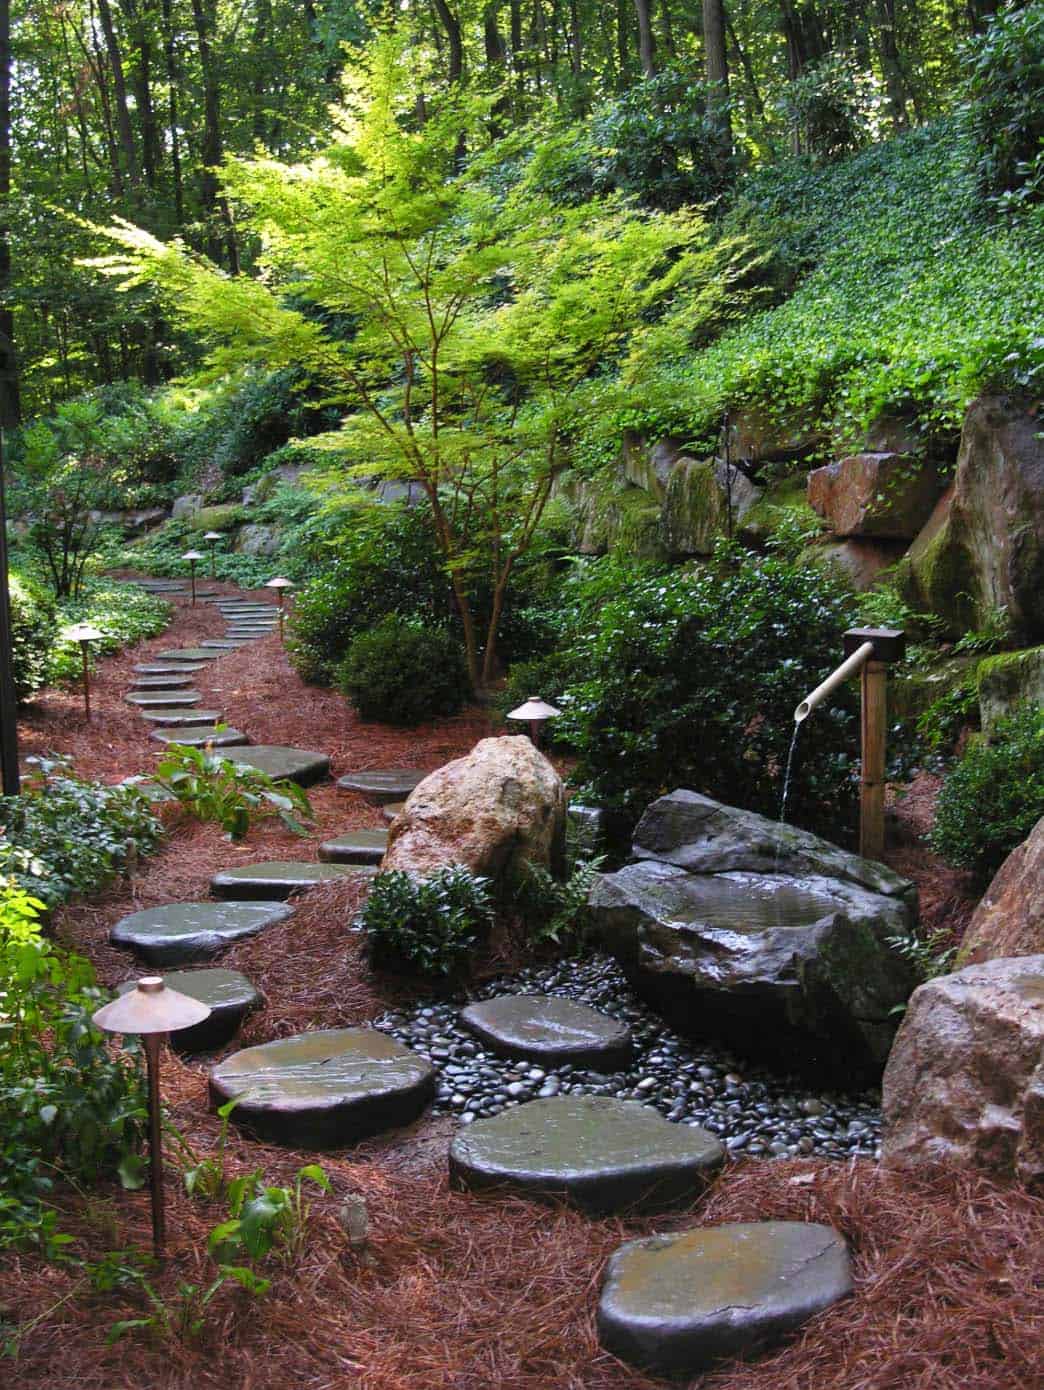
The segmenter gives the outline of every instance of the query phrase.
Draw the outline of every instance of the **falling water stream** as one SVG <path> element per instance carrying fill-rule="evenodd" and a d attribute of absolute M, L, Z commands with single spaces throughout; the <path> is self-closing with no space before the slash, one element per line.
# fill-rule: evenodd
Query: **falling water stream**
<path fill-rule="evenodd" d="M 801 721 L 796 721 L 791 739 L 786 766 L 782 793 L 779 820 L 781 824 L 786 822 L 787 803 L 790 790 L 795 753 L 801 727 Z M 777 842 L 774 868 L 774 872 L 778 873 L 782 846 L 781 837 Z"/>

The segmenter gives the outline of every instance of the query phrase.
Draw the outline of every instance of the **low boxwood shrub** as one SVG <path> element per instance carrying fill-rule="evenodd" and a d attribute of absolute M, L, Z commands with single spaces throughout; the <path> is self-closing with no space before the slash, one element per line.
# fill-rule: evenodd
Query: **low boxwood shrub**
<path fill-rule="evenodd" d="M 488 881 L 455 864 L 422 879 L 397 870 L 376 874 L 357 922 L 366 932 L 371 961 L 376 967 L 443 977 L 464 971 L 475 946 L 492 925 L 493 907 Z"/>
<path fill-rule="evenodd" d="M 413 725 L 437 716 L 456 714 L 468 700 L 469 680 L 463 653 L 454 634 L 389 617 L 379 626 L 356 637 L 337 673 L 337 687 L 353 701 L 361 718 L 401 725 Z"/>
<path fill-rule="evenodd" d="M 13 676 L 17 699 L 21 702 L 47 683 L 50 674 L 51 660 L 56 634 L 55 606 L 30 580 L 13 572 L 9 575 Z"/>
<path fill-rule="evenodd" d="M 976 740 L 944 780 L 937 802 L 934 826 L 928 839 L 933 849 L 952 865 L 971 870 L 980 883 L 987 883 L 1011 851 L 1027 837 L 1044 812 L 1044 709 L 1029 704 L 997 723 L 989 741 Z"/>

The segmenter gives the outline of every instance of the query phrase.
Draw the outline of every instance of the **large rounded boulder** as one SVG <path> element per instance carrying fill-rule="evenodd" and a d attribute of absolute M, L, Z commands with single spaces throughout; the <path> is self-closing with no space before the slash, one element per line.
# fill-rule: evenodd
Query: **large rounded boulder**
<path fill-rule="evenodd" d="M 995 876 L 975 912 L 965 935 L 961 955 L 962 961 L 969 964 L 991 959 L 1044 953 L 1044 818 L 1042 816 L 1028 838 L 1010 854 Z"/>

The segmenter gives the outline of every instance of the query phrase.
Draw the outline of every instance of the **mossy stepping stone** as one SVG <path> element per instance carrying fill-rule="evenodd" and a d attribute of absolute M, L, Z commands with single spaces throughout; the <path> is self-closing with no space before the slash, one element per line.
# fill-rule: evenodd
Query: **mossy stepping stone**
<path fill-rule="evenodd" d="M 364 830 L 352 831 L 323 843 L 319 846 L 319 858 L 324 861 L 349 864 L 380 864 L 387 849 L 388 834 L 386 830 Z"/>
<path fill-rule="evenodd" d="M 724 1149 L 714 1135 L 698 1128 L 671 1123 L 650 1106 L 607 1097 L 569 1095 L 535 1100 L 478 1121 L 457 1133 L 449 1150 L 450 1177 L 456 1185 L 473 1189 L 504 1185 L 534 1196 L 566 1196 L 580 1206 L 599 1212 L 619 1211 L 637 1205 L 664 1205 L 692 1198 L 724 1161 Z"/>
<path fill-rule="evenodd" d="M 177 708 L 198 705 L 202 699 L 202 694 L 197 690 L 191 689 L 171 692 L 151 691 L 133 692 L 124 697 L 126 703 L 151 709 Z"/>
<path fill-rule="evenodd" d="M 213 650 L 199 646 L 183 649 L 171 649 L 157 654 L 161 660 L 176 662 L 180 661 L 197 662 L 207 662 L 215 659 L 220 654 Z"/>
<path fill-rule="evenodd" d="M 193 709 L 185 711 L 142 709 L 138 711 L 145 721 L 165 727 L 189 727 L 205 725 L 212 726 L 222 721 L 222 714 L 221 710 Z"/>
<path fill-rule="evenodd" d="M 384 1130 L 412 1122 L 427 1107 L 435 1091 L 435 1070 L 429 1062 L 375 1029 L 351 1028 L 300 1034 L 237 1052 L 210 1070 L 210 1096 L 215 1108 L 235 1098 L 239 1100 L 230 1118 L 263 1141 L 314 1151 L 343 1147 Z"/>
<path fill-rule="evenodd" d="M 211 1008 L 211 1015 L 199 1023 L 169 1034 L 171 1045 L 177 1051 L 187 1053 L 210 1052 L 222 1048 L 235 1037 L 247 1015 L 264 1004 L 263 996 L 244 974 L 240 972 L 218 968 L 203 968 L 165 974 L 164 981 L 168 987 L 206 1004 Z M 131 980 L 119 985 L 117 992 L 121 995 L 136 987 L 137 981 Z"/>
<path fill-rule="evenodd" d="M 285 904 L 269 902 L 206 902 L 174 903 L 137 912 L 122 919 L 110 931 L 110 940 L 113 945 L 130 949 L 142 960 L 152 966 L 178 965 L 212 958 L 238 940 L 255 935 L 265 927 L 284 920 L 292 914 L 293 908 Z"/>
<path fill-rule="evenodd" d="M 626 1024 L 585 1005 L 551 995 L 504 995 L 471 1005 L 461 1012 L 460 1021 L 492 1050 L 502 1055 L 552 1065 L 570 1064 L 603 1071 L 618 1070 L 628 1065 L 632 1054 L 632 1035 Z"/>
<path fill-rule="evenodd" d="M 656 1373 L 697 1375 L 724 1358 L 757 1354 L 853 1291 L 848 1251 L 842 1236 L 828 1226 L 795 1222 L 766 1222 L 723 1225 L 631 1241 L 618 1248 L 608 1263 L 597 1314 L 598 1335 L 603 1347 L 624 1360 Z"/>
<path fill-rule="evenodd" d="M 165 676 L 170 675 L 179 676 L 205 669 L 205 663 L 166 663 L 164 664 L 147 664 L 137 665 L 132 668 L 135 675 L 144 676 Z"/>
<path fill-rule="evenodd" d="M 211 890 L 216 897 L 230 899 L 283 901 L 296 892 L 330 881 L 370 874 L 375 870 L 370 866 L 294 861 L 265 861 L 221 871 L 211 879 Z"/>
<path fill-rule="evenodd" d="M 401 802 L 388 803 L 382 807 L 382 817 L 389 824 L 397 818 L 403 811 L 405 807 L 405 802 Z"/>
<path fill-rule="evenodd" d="M 328 756 L 319 752 L 278 745 L 256 745 L 248 750 L 236 751 L 228 754 L 233 760 L 256 768 L 276 780 L 291 780 L 302 786 L 309 786 L 328 777 L 330 761 Z"/>
<path fill-rule="evenodd" d="M 337 785 L 345 790 L 358 793 L 379 804 L 402 802 L 428 774 L 415 769 L 391 769 L 362 771 L 348 774 L 338 779 Z"/>
<path fill-rule="evenodd" d="M 138 690 L 172 690 L 191 687 L 194 678 L 192 671 L 177 675 L 160 675 L 136 676 L 133 682 L 133 689 Z"/>
<path fill-rule="evenodd" d="M 149 736 L 152 741 L 198 748 L 210 744 L 216 747 L 224 747 L 248 745 L 250 741 L 248 736 L 233 728 L 227 727 L 219 730 L 213 725 L 198 727 L 163 727 L 151 730 Z"/>

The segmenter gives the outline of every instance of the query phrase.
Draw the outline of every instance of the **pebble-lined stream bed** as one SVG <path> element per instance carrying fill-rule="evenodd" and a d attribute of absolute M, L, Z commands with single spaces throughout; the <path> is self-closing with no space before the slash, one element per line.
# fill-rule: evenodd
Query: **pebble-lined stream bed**
<path fill-rule="evenodd" d="M 819 1088 L 739 1059 L 722 1045 L 688 1040 L 671 1029 L 634 994 L 616 963 L 603 955 L 523 971 L 489 981 L 466 996 L 385 1014 L 375 1024 L 432 1062 L 439 1074 L 434 1113 L 455 1115 L 464 1125 L 535 1098 L 561 1094 L 605 1095 L 642 1101 L 676 1122 L 699 1125 L 719 1136 L 732 1154 L 846 1158 L 878 1155 L 880 1127 L 879 1094 L 871 1090 L 849 1095 Z M 464 1004 L 507 993 L 544 993 L 576 1000 L 628 1023 L 636 1046 L 632 1066 L 609 1074 L 568 1065 L 544 1066 L 500 1058 L 483 1047 L 458 1021 Z"/>

